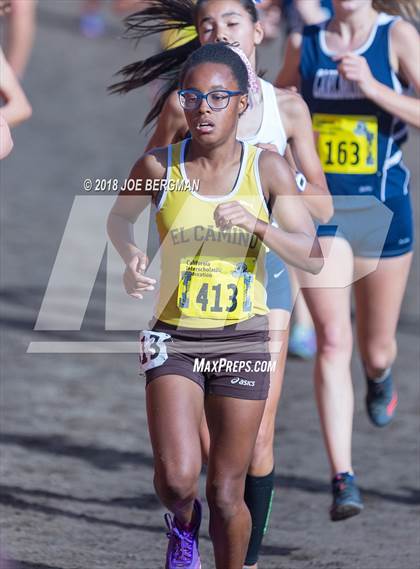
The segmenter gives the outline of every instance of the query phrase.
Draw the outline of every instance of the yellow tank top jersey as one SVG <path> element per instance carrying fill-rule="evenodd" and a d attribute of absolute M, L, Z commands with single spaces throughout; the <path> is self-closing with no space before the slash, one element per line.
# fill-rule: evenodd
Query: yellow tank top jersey
<path fill-rule="evenodd" d="M 222 231 L 215 225 L 214 213 L 217 206 L 223 202 L 238 201 L 256 217 L 269 224 L 269 214 L 262 190 L 258 168 L 258 160 L 261 150 L 244 142 L 240 170 L 234 187 L 229 194 L 222 196 L 205 196 L 198 193 L 199 181 L 188 180 L 183 162 L 188 139 L 168 147 L 168 164 L 164 190 L 157 205 L 156 219 L 161 245 L 161 272 L 158 300 L 154 315 L 161 321 L 180 327 L 203 329 L 217 328 L 238 323 L 254 316 L 267 314 L 265 283 L 265 246 L 255 235 L 237 227 Z"/>

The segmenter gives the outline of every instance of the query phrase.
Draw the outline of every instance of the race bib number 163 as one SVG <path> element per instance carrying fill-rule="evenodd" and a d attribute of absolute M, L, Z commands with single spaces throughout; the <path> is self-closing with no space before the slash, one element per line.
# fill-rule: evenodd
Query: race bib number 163
<path fill-rule="evenodd" d="M 313 114 L 313 128 L 318 137 L 317 143 L 319 156 L 325 173 L 346 174 L 371 174 L 376 173 L 378 166 L 378 125 L 377 116 L 347 115 Z"/>

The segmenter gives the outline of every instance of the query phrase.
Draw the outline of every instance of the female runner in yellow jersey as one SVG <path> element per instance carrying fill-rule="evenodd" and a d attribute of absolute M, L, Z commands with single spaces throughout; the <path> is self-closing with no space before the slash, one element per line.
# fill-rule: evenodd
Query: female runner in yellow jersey
<path fill-rule="evenodd" d="M 167 145 L 185 138 L 189 129 L 177 96 L 176 84 L 181 62 L 201 44 L 228 42 L 239 46 L 255 70 L 256 64 L 256 51 L 264 35 L 253 0 L 152 0 L 149 9 L 132 15 L 128 20 L 128 35 L 138 40 L 147 35 L 167 30 L 191 33 L 191 23 L 195 26 L 197 36 L 188 42 L 153 56 L 146 60 L 129 65 L 123 71 L 126 79 L 114 87 L 116 91 L 125 92 L 146 84 L 155 78 L 173 78 L 161 97 L 155 103 L 146 120 L 146 124 L 157 117 L 157 126 L 148 144 L 148 149 Z M 306 205 L 315 217 L 325 222 L 332 214 L 332 204 L 313 140 L 311 122 L 307 107 L 299 95 L 290 91 L 276 89 L 268 82 L 256 77 L 254 71 L 250 69 L 254 79 L 249 108 L 243 118 L 239 120 L 238 139 L 284 154 L 289 144 L 289 161 L 302 172 L 307 182 L 303 195 Z M 268 399 L 246 481 L 246 501 L 252 515 L 253 525 L 246 566 L 256 567 L 263 534 L 267 527 L 274 486 L 274 454 L 273 450 L 276 414 L 282 386 L 287 350 L 288 326 L 292 304 L 287 267 L 277 255 L 270 251 L 266 257 L 267 287 L 271 343 L 270 348 L 277 368 L 271 373 L 271 385 Z M 202 438 L 204 455 L 208 447 L 208 433 L 203 423 Z"/>
<path fill-rule="evenodd" d="M 267 310 L 264 291 L 264 243 L 288 262 L 316 274 L 322 266 L 312 220 L 300 197 L 295 194 L 295 181 L 289 166 L 278 154 L 261 150 L 237 140 L 238 119 L 248 106 L 248 73 L 240 57 L 225 45 L 209 45 L 201 48 L 188 59 L 181 75 L 180 101 L 183 106 L 191 138 L 176 145 L 154 150 L 142 157 L 133 168 L 131 178 L 176 181 L 200 180 L 199 192 L 166 192 L 156 201 L 158 225 L 162 249 L 160 288 L 156 320 L 152 330 L 143 331 L 141 356 L 147 383 L 146 395 L 149 427 L 155 462 L 155 488 L 161 500 L 174 515 L 167 517 L 169 542 L 165 569 L 199 569 L 198 532 L 202 513 L 196 491 L 201 467 L 200 426 L 204 408 L 211 436 L 208 462 L 207 497 L 210 510 L 210 533 L 213 543 L 217 569 L 242 569 L 251 529 L 250 515 L 244 501 L 244 485 L 268 391 L 269 372 L 262 370 L 270 358 L 267 349 Z M 119 195 L 109 218 L 108 228 L 110 237 L 126 264 L 124 279 L 127 292 L 140 300 L 156 283 L 146 276 L 147 256 L 135 245 L 132 226 L 150 198 L 150 193 Z M 197 371 L 193 364 L 198 359 L 208 361 L 212 367 Z M 268 202 L 280 227 L 269 225 Z M 213 369 L 223 359 L 227 365 Z"/>

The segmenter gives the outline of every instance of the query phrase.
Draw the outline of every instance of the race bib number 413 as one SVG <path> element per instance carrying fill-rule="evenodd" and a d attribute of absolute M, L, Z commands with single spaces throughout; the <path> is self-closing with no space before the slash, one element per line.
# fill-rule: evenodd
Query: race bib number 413
<path fill-rule="evenodd" d="M 255 267 L 255 258 L 237 259 L 217 259 L 206 257 L 197 258 L 185 258 L 181 260 L 177 303 L 178 307 L 184 316 L 199 318 L 204 318 L 225 320 L 230 319 L 243 319 L 252 315 L 253 311 L 255 277 L 254 273 Z"/>
<path fill-rule="evenodd" d="M 376 116 L 354 115 L 313 114 L 313 128 L 317 135 L 317 145 L 320 158 L 325 173 L 346 174 L 372 174 L 377 172 L 378 164 L 378 122 Z"/>

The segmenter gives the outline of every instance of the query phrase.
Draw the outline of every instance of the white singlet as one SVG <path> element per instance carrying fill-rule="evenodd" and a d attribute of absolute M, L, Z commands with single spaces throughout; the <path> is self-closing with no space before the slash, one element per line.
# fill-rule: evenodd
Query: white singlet
<path fill-rule="evenodd" d="M 287 145 L 287 138 L 280 114 L 274 86 L 270 83 L 260 78 L 260 84 L 262 89 L 263 105 L 263 116 L 261 125 L 255 136 L 240 139 L 252 145 L 263 144 L 272 144 L 276 146 L 280 154 L 284 155 Z"/>

